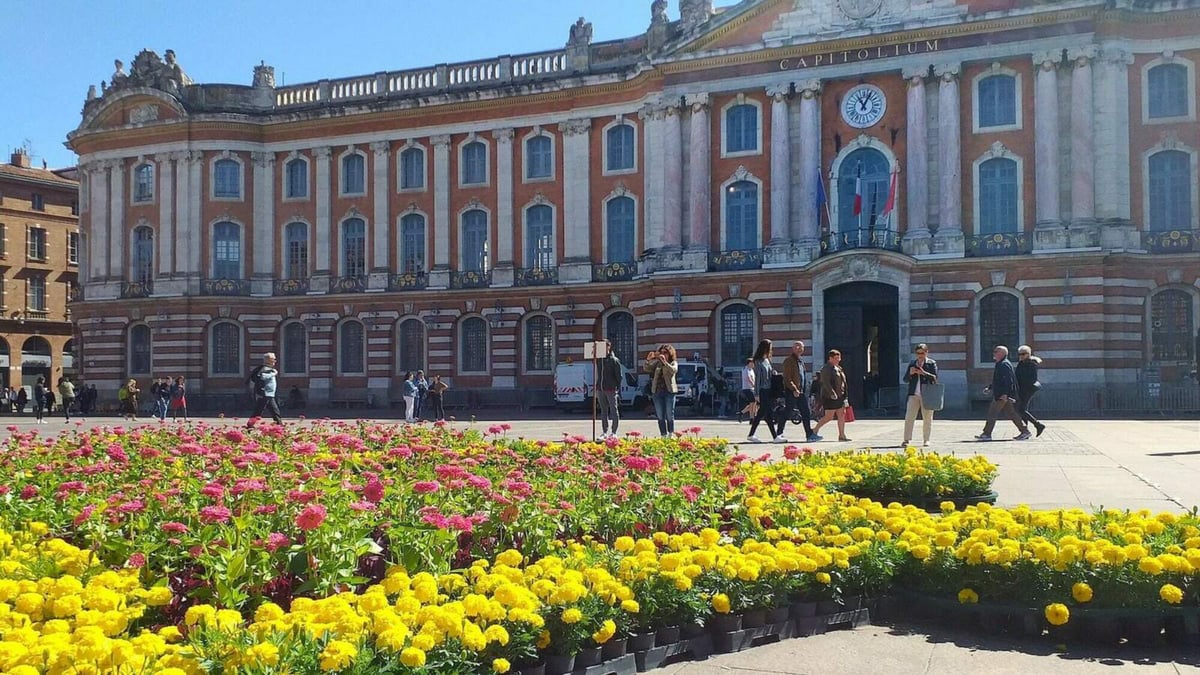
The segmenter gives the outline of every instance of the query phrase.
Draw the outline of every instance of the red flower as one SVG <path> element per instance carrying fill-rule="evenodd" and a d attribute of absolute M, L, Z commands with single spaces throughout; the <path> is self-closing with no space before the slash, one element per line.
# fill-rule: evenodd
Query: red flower
<path fill-rule="evenodd" d="M 285 534 L 274 532 L 269 535 L 265 544 L 265 548 L 270 552 L 274 552 L 279 549 L 290 545 L 290 540 Z"/>
<path fill-rule="evenodd" d="M 199 513 L 201 521 L 207 523 L 222 523 L 228 521 L 232 514 L 229 508 L 221 506 L 207 506 L 200 509 Z"/>
<path fill-rule="evenodd" d="M 145 566 L 146 562 L 146 557 L 144 553 L 138 552 L 134 552 L 129 558 L 127 562 L 127 566 L 133 568 L 140 568 Z"/>
<path fill-rule="evenodd" d="M 363 496 L 369 502 L 377 504 L 382 501 L 384 494 L 384 485 L 377 475 L 371 475 L 368 480 L 363 490 Z"/>
<path fill-rule="evenodd" d="M 178 522 L 166 522 L 161 525 L 160 528 L 163 532 L 180 534 L 188 532 L 189 528 L 185 524 Z"/>
<path fill-rule="evenodd" d="M 317 504 L 309 504 L 299 513 L 296 519 L 296 524 L 299 529 L 307 531 L 315 529 L 321 525 L 327 516 L 327 510 L 323 505 Z"/>

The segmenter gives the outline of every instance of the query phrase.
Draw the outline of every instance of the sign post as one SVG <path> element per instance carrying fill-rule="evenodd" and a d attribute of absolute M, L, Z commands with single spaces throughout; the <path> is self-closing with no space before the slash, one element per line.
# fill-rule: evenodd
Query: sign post
<path fill-rule="evenodd" d="M 599 385 L 598 361 L 608 356 L 607 344 L 605 341 L 589 341 L 584 344 L 584 358 L 590 360 L 593 367 L 592 396 L 592 440 L 596 441 L 596 423 L 598 403 Z"/>

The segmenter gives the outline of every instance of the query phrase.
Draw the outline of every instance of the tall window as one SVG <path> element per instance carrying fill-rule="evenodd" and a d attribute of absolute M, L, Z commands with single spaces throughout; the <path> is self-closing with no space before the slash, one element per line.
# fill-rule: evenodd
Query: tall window
<path fill-rule="evenodd" d="M 150 227 L 143 226 L 135 228 L 133 235 L 132 275 L 131 282 L 146 283 L 153 280 L 154 253 L 153 231 Z"/>
<path fill-rule="evenodd" d="M 366 241 L 365 222 L 358 218 L 350 218 L 342 223 L 342 277 L 361 277 L 366 275 Z"/>
<path fill-rule="evenodd" d="M 215 162 L 213 166 L 213 193 L 215 198 L 230 198 L 234 199 L 241 198 L 241 165 L 233 159 L 222 159 Z"/>
<path fill-rule="evenodd" d="M 35 193 L 31 195 L 31 208 L 36 211 L 44 211 L 45 207 L 44 196 L 39 193 Z"/>
<path fill-rule="evenodd" d="M 606 132 L 606 171 L 614 171 L 631 170 L 635 168 L 635 154 L 636 144 L 634 126 L 627 124 L 619 124 L 610 128 Z"/>
<path fill-rule="evenodd" d="M 154 198 L 154 166 L 148 163 L 143 163 L 134 168 L 134 180 L 133 203 L 151 202 Z"/>
<path fill-rule="evenodd" d="M 552 320 L 544 315 L 537 315 L 528 319 L 525 323 L 525 372 L 546 371 L 554 370 L 554 334 Z"/>
<path fill-rule="evenodd" d="M 750 104 L 741 104 L 729 107 L 726 111 L 726 153 L 758 151 L 758 108 Z"/>
<path fill-rule="evenodd" d="M 398 354 L 398 372 L 423 370 L 425 366 L 424 360 L 425 348 L 425 325 L 421 320 L 414 318 L 408 318 L 401 322 L 399 329 Z"/>
<path fill-rule="evenodd" d="M 1016 233 L 1018 229 L 1019 212 L 1017 162 L 1011 159 L 998 157 L 983 161 L 979 166 L 979 228 L 977 234 L 982 235 L 1004 233 Z"/>
<path fill-rule="evenodd" d="M 241 279 L 241 251 L 240 228 L 237 224 L 229 222 L 220 222 L 213 227 L 213 279 Z"/>
<path fill-rule="evenodd" d="M 342 194 L 346 195 L 365 194 L 365 160 L 362 154 L 353 153 L 342 157 Z"/>
<path fill-rule="evenodd" d="M 361 322 L 354 320 L 347 320 L 340 325 L 338 334 L 339 346 L 339 372 L 343 374 L 365 374 L 365 362 L 364 327 Z"/>
<path fill-rule="evenodd" d="M 294 321 L 284 325 L 282 340 L 282 347 L 281 370 L 284 375 L 303 375 L 307 369 L 307 328 L 302 322 Z"/>
<path fill-rule="evenodd" d="M 526 172 L 526 179 L 535 179 L 550 178 L 553 174 L 553 143 L 551 137 L 544 135 L 539 135 L 526 140 L 525 146 Z"/>
<path fill-rule="evenodd" d="M 28 259 L 36 261 L 45 261 L 47 258 L 47 231 L 39 227 L 30 227 L 28 230 Z"/>
<path fill-rule="evenodd" d="M 213 326 L 211 332 L 210 359 L 211 368 L 214 375 L 240 375 L 242 371 L 242 343 L 241 328 L 236 324 L 229 322 L 221 322 Z"/>
<path fill-rule="evenodd" d="M 978 103 L 978 127 L 983 128 L 1015 125 L 1017 121 L 1016 90 L 1016 78 L 1011 75 L 998 74 L 983 78 L 979 81 L 977 89 Z"/>
<path fill-rule="evenodd" d="M 486 272 L 488 268 L 488 230 L 487 215 L 484 211 L 476 209 L 465 212 L 462 217 L 463 225 L 463 239 L 462 243 L 463 271 L 471 271 Z"/>
<path fill-rule="evenodd" d="M 482 141 L 473 141 L 462 147 L 461 183 L 465 185 L 482 184 L 487 182 L 487 147 Z"/>
<path fill-rule="evenodd" d="M 286 181 L 285 198 L 293 199 L 304 198 L 308 198 L 308 164 L 304 159 L 296 158 L 287 162 L 285 166 Z"/>
<path fill-rule="evenodd" d="M 611 342 L 613 350 L 619 360 L 631 368 L 637 362 L 636 324 L 632 313 L 625 311 L 618 311 L 607 316 L 605 323 L 605 338 Z"/>
<path fill-rule="evenodd" d="M 1009 359 L 1016 359 L 1016 347 L 1021 344 L 1020 326 L 1019 297 L 1005 292 L 994 292 L 983 297 L 979 302 L 979 353 L 981 362 L 986 363 L 993 360 L 993 349 L 1000 344 L 1009 348 Z"/>
<path fill-rule="evenodd" d="M 744 364 L 745 360 L 752 356 L 755 348 L 755 320 L 753 307 L 746 304 L 732 304 L 723 308 L 720 312 L 721 350 L 721 365 L 725 367 L 731 367 Z"/>
<path fill-rule="evenodd" d="M 1184 230 L 1192 228 L 1191 159 L 1187 152 L 1175 150 L 1157 152 L 1149 158 L 1148 166 L 1149 174 L 1149 230 L 1154 231 Z"/>
<path fill-rule="evenodd" d="M 460 325 L 460 371 L 466 373 L 487 373 L 487 324 L 481 317 L 471 317 L 464 320 Z"/>
<path fill-rule="evenodd" d="M 1188 71 L 1187 67 L 1181 64 L 1162 64 L 1149 69 L 1147 76 L 1148 98 L 1148 115 L 1151 119 L 1177 117 L 1184 117 L 1188 115 L 1189 94 Z"/>
<path fill-rule="evenodd" d="M 546 205 L 536 205 L 526 210 L 525 237 L 526 237 L 525 264 L 526 268 L 537 269 L 547 269 L 555 266 L 554 246 L 553 209 Z"/>
<path fill-rule="evenodd" d="M 67 236 L 68 248 L 68 263 L 77 265 L 79 263 L 80 235 L 78 232 L 69 232 Z"/>
<path fill-rule="evenodd" d="M 1196 332 L 1194 320 L 1192 299 L 1185 291 L 1170 289 L 1157 293 L 1152 297 L 1151 310 L 1151 336 L 1153 351 L 1153 360 L 1157 362 L 1168 361 L 1191 362 L 1195 357 L 1195 341 Z"/>
<path fill-rule="evenodd" d="M 43 312 L 47 311 L 46 292 L 46 280 L 45 276 L 38 274 L 29 275 L 27 286 L 28 290 L 27 305 L 29 310 Z"/>
<path fill-rule="evenodd" d="M 837 215 L 839 232 L 849 232 L 887 226 L 882 222 L 878 222 L 879 215 L 886 203 L 889 188 L 890 166 L 886 157 L 880 152 L 872 148 L 860 148 L 847 155 L 838 168 L 838 202 Z M 861 195 L 861 208 L 859 214 L 855 214 L 856 195 Z"/>
<path fill-rule="evenodd" d="M 401 189 L 422 189 L 425 185 L 425 162 L 423 149 L 418 148 L 408 148 L 400 153 L 400 173 Z"/>
<path fill-rule="evenodd" d="M 129 357 L 128 368 L 130 374 L 150 374 L 152 370 L 152 338 L 150 328 L 144 324 L 137 324 L 130 327 L 128 335 L 128 350 Z"/>
<path fill-rule="evenodd" d="M 729 186 L 726 191 L 726 236 L 725 249 L 730 251 L 745 250 L 753 250 L 758 248 L 758 188 L 755 183 L 748 181 L 739 181 Z"/>
<path fill-rule="evenodd" d="M 426 243 L 425 226 L 425 218 L 420 214 L 412 213 L 402 217 L 400 222 L 401 236 L 401 272 L 406 273 L 415 273 L 425 270 Z"/>
<path fill-rule="evenodd" d="M 632 198 L 625 196 L 620 196 L 607 201 L 606 218 L 607 254 L 607 263 L 632 263 L 636 258 L 635 203 Z"/>
<path fill-rule="evenodd" d="M 294 222 L 288 224 L 285 231 L 286 249 L 286 267 L 285 271 L 287 279 L 300 279 L 307 278 L 309 274 L 309 260 L 308 229 L 306 223 Z"/>

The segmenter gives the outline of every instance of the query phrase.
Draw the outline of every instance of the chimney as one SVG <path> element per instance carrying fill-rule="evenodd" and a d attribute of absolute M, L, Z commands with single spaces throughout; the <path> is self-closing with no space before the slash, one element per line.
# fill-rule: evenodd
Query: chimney
<path fill-rule="evenodd" d="M 14 166 L 24 168 L 30 168 L 31 164 L 31 161 L 29 156 L 23 148 L 18 148 L 12 153 L 10 163 Z"/>

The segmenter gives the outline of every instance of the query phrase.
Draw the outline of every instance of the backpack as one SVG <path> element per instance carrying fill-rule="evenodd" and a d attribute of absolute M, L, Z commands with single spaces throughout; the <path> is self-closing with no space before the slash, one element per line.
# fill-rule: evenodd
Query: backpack
<path fill-rule="evenodd" d="M 770 378 L 770 384 L 769 389 L 770 395 L 774 398 L 779 398 L 784 396 L 784 379 L 782 374 L 778 372 L 772 371 Z"/>
<path fill-rule="evenodd" d="M 247 383 L 251 383 L 254 395 L 261 396 L 265 395 L 265 383 L 262 377 L 263 366 L 260 365 L 254 368 L 247 379 Z"/>

